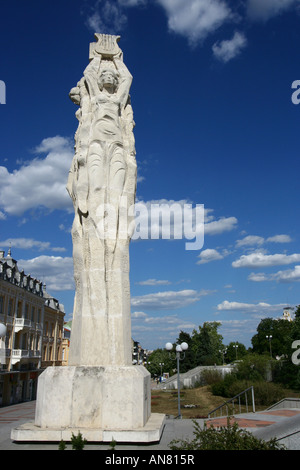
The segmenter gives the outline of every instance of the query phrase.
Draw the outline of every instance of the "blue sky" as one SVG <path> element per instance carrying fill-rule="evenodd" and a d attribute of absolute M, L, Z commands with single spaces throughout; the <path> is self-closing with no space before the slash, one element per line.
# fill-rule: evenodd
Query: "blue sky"
<path fill-rule="evenodd" d="M 220 321 L 224 343 L 239 341 L 249 346 L 261 318 L 282 316 L 282 307 L 299 305 L 300 257 L 299 234 L 299 148 L 300 106 L 292 102 L 293 82 L 300 79 L 300 0 L 97 0 L 27 0 L 2 1 L 0 25 L 0 79 L 6 84 L 6 104 L 0 104 L 0 248 L 7 250 L 11 244 L 13 256 L 25 270 L 46 283 L 47 289 L 65 305 L 66 320 L 72 317 L 74 292 L 70 230 L 73 218 L 72 204 L 65 189 L 67 177 L 73 154 L 74 136 L 77 127 L 76 108 L 67 95 L 81 77 L 88 62 L 89 43 L 94 42 L 94 32 L 120 34 L 125 63 L 134 77 L 131 92 L 134 114 L 138 172 L 137 199 L 146 203 L 167 201 L 204 205 L 206 215 L 204 247 L 198 251 L 186 251 L 184 240 L 145 240 L 132 242 L 130 246 L 132 313 L 132 336 L 146 348 L 163 347 L 167 341 L 174 341 L 181 330 L 190 332 L 206 321 Z"/>

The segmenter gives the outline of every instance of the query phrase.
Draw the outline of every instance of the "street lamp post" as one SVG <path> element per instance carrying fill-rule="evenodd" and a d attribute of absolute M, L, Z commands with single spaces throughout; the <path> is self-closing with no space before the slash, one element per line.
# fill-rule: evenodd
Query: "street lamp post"
<path fill-rule="evenodd" d="M 237 359 L 237 352 L 238 344 L 233 345 L 234 349 L 235 347 L 236 355 L 236 361 Z"/>
<path fill-rule="evenodd" d="M 227 352 L 227 348 L 223 349 L 225 350 L 219 350 L 219 351 L 222 355 L 222 360 L 224 366 L 224 357 Z"/>
<path fill-rule="evenodd" d="M 166 350 L 169 351 L 169 355 L 171 359 L 176 359 L 177 361 L 177 380 L 178 400 L 178 414 L 177 418 L 182 420 L 180 401 L 180 360 L 183 360 L 185 356 L 185 352 L 188 348 L 188 344 L 184 342 L 179 345 L 176 346 L 176 352 L 175 357 L 171 357 L 171 351 L 173 347 L 172 343 L 167 343 L 165 346 Z M 181 358 L 181 353 L 183 353 L 183 355 Z"/>
<path fill-rule="evenodd" d="M 159 381 L 162 381 L 162 368 L 164 365 L 164 363 L 159 363 L 159 364 L 161 371 L 161 375 L 160 373 L 161 380 Z"/>
<path fill-rule="evenodd" d="M 266 335 L 266 337 L 269 341 L 270 355 L 272 359 L 272 352 L 271 343 L 272 335 Z"/>

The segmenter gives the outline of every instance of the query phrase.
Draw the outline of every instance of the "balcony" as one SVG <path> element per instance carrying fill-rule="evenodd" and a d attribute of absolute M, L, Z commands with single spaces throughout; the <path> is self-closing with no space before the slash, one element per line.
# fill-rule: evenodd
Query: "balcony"
<path fill-rule="evenodd" d="M 31 350 L 17 349 L 13 349 L 11 353 L 12 366 L 19 362 L 23 359 L 28 359 L 37 358 L 37 359 L 41 357 L 41 351 L 37 350 Z"/>
<path fill-rule="evenodd" d="M 23 318 L 16 318 L 15 321 L 15 326 L 14 328 L 16 333 L 17 333 L 25 328 L 30 328 L 31 326 L 31 321 Z"/>
<path fill-rule="evenodd" d="M 5 316 L 4 314 L 0 314 L 0 322 L 5 324 L 8 325 L 12 325 L 13 323 L 13 317 L 8 315 Z"/>
<path fill-rule="evenodd" d="M 30 329 L 42 332 L 43 327 L 41 323 L 37 323 L 32 321 L 28 319 L 22 318 L 16 318 L 15 321 L 15 325 L 14 329 L 16 333 L 24 329 Z"/>

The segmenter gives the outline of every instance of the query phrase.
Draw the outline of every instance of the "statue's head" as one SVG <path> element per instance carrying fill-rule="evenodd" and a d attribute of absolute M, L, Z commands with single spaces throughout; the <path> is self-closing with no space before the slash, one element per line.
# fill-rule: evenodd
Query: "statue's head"
<path fill-rule="evenodd" d="M 112 69 L 108 68 L 110 69 L 104 69 L 101 73 L 98 82 L 100 90 L 103 90 L 103 88 L 113 88 L 114 92 L 117 89 L 119 80 L 119 74 Z"/>

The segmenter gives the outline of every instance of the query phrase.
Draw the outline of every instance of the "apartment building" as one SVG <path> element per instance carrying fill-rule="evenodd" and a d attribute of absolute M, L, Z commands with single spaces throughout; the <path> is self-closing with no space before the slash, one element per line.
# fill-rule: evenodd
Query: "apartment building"
<path fill-rule="evenodd" d="M 9 250 L 6 257 L 4 251 L 0 251 L 0 322 L 6 326 L 6 336 L 1 340 L 0 371 L 0 407 L 23 401 L 35 399 L 38 375 L 49 365 L 62 365 L 62 348 L 64 313 L 64 308 L 58 301 L 48 294 L 42 282 L 18 269 L 17 261 L 13 259 Z"/>

